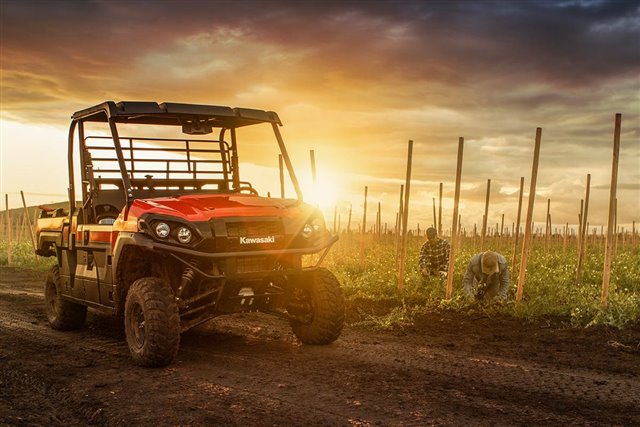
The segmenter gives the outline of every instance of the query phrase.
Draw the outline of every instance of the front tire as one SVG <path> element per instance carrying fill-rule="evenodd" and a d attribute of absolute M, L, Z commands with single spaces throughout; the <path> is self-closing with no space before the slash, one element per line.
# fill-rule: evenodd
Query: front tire
<path fill-rule="evenodd" d="M 338 338 L 344 326 L 345 314 L 345 299 L 339 281 L 330 271 L 324 268 L 318 268 L 312 275 L 312 279 L 309 287 L 301 290 L 295 306 L 308 306 L 308 312 L 306 316 L 297 316 L 296 320 L 292 320 L 291 325 L 294 333 L 304 344 L 321 345 L 329 344 Z"/>
<path fill-rule="evenodd" d="M 169 285 L 157 277 L 146 277 L 137 280 L 133 283 L 127 294 L 125 305 L 125 332 L 128 346 L 134 363 L 139 366 L 154 367 L 165 366 L 172 362 L 178 351 L 180 339 L 180 321 L 178 308 L 172 291 Z"/>
<path fill-rule="evenodd" d="M 44 292 L 45 296 L 45 308 L 48 321 L 52 329 L 59 330 L 73 330 L 80 329 L 86 321 L 87 307 L 83 305 L 70 302 L 61 298 L 61 285 L 59 268 L 56 264 L 49 272 L 46 279 Z"/>

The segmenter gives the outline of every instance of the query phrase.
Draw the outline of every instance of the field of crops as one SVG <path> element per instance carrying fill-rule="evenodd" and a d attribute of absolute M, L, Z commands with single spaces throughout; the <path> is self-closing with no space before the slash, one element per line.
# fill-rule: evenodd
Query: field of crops
<path fill-rule="evenodd" d="M 397 260 L 394 236 L 366 236 L 364 268 L 360 264 L 360 235 L 343 234 L 324 262 L 338 276 L 350 301 L 369 301 L 374 308 L 376 302 L 384 302 L 384 306 L 393 308 L 384 316 L 363 313 L 370 324 L 382 327 L 411 322 L 412 316 L 425 310 L 447 309 L 465 311 L 482 311 L 488 314 L 496 312 L 532 319 L 547 316 L 562 316 L 576 325 L 607 324 L 619 327 L 640 320 L 640 248 L 620 238 L 612 269 L 610 299 L 606 309 L 600 306 L 604 256 L 604 245 L 602 239 L 593 239 L 587 250 L 583 268 L 582 285 L 576 286 L 577 246 L 576 240 L 566 242 L 561 238 L 549 241 L 546 253 L 543 237 L 535 238 L 530 252 L 523 300 L 519 305 L 514 302 L 519 263 L 514 267 L 510 265 L 511 283 L 508 302 L 481 306 L 467 300 L 462 289 L 462 280 L 468 261 L 472 255 L 480 251 L 478 239 L 464 238 L 456 250 L 453 299 L 445 299 L 446 280 L 438 278 L 423 280 L 417 267 L 419 250 L 424 238 L 415 236 L 409 239 L 405 285 L 402 293 L 397 286 Z M 485 250 L 494 250 L 503 254 L 511 264 L 513 241 L 495 236 L 485 243 Z"/>
<path fill-rule="evenodd" d="M 627 235 L 625 240 L 620 235 L 612 267 L 611 284 L 608 307 L 604 308 L 600 305 L 604 257 L 604 244 L 601 236 L 592 236 L 588 241 L 581 285 L 576 285 L 577 245 L 575 239 L 564 239 L 557 236 L 549 241 L 545 252 L 544 236 L 534 237 L 529 257 L 523 301 L 517 305 L 514 298 L 518 274 L 519 262 L 515 266 L 510 265 L 511 281 L 509 299 L 506 303 L 476 304 L 465 297 L 462 287 L 462 277 L 471 256 L 480 251 L 479 240 L 471 237 L 462 238 L 455 252 L 454 290 L 452 299 L 445 299 L 446 280 L 439 278 L 423 280 L 417 267 L 419 250 L 425 237 L 411 236 L 408 242 L 405 283 L 404 290 L 398 290 L 398 262 L 396 236 L 392 234 L 379 236 L 370 233 L 364 236 L 364 263 L 361 265 L 362 235 L 355 233 L 342 233 L 340 238 L 323 261 L 323 265 L 334 272 L 342 284 L 352 312 L 350 318 L 361 324 L 376 328 L 400 327 L 410 325 L 414 316 L 426 311 L 449 310 L 490 315 L 497 313 L 534 320 L 546 317 L 559 317 L 577 326 L 604 324 L 620 327 L 640 320 L 640 245 Z M 30 242 L 12 243 L 12 265 L 30 269 L 45 270 L 56 261 L 52 258 L 34 258 Z M 511 264 L 514 243 L 506 237 L 489 237 L 485 243 L 485 249 L 501 252 Z M 7 265 L 7 241 L 0 241 L 0 265 Z"/>

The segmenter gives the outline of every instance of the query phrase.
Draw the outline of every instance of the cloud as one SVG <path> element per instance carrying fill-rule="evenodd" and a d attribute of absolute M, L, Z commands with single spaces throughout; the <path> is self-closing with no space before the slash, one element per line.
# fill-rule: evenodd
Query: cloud
<path fill-rule="evenodd" d="M 491 178 L 496 209 L 506 210 L 517 196 L 498 189 L 518 187 L 520 176 L 530 177 L 535 128 L 543 127 L 539 190 L 554 199 L 565 198 L 567 216 L 584 188 L 576 183 L 592 172 L 594 186 L 606 184 L 610 170 L 613 113 L 624 113 L 620 180 L 631 184 L 639 179 L 639 149 L 628 142 L 640 139 L 640 54 L 640 3 L 636 1 L 468 1 L 446 2 L 333 1 L 311 2 L 269 1 L 163 2 L 47 1 L 2 2 L 1 111 L 4 118 L 25 123 L 45 123 L 66 128 L 71 112 L 109 99 L 154 100 L 243 106 L 278 110 L 286 126 L 283 130 L 296 164 L 306 165 L 310 147 L 325 167 L 350 176 L 353 195 L 370 182 L 372 194 L 396 194 L 405 172 L 407 140 L 414 139 L 414 189 L 423 196 L 426 211 L 439 182 L 444 182 L 446 197 L 452 198 L 458 137 L 465 137 L 463 172 L 465 215 L 476 215 L 482 208 L 486 179 Z M 272 167 L 274 159 L 255 143 L 243 153 L 252 164 Z M 639 215 L 633 205 L 639 189 L 631 187 L 628 215 Z M 395 196 L 383 196 L 395 207 Z"/>

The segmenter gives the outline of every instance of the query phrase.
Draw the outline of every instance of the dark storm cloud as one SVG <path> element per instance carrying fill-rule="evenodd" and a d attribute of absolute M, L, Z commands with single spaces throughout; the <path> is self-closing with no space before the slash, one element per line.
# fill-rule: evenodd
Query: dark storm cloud
<path fill-rule="evenodd" d="M 486 178 L 495 181 L 494 203 L 508 202 L 515 196 L 497 192 L 499 183 L 512 188 L 530 172 L 535 127 L 544 127 L 539 188 L 567 199 L 579 197 L 587 171 L 594 173 L 594 185 L 607 182 L 606 173 L 595 174 L 610 167 L 613 113 L 624 113 L 621 182 L 640 180 L 640 155 L 629 143 L 640 138 L 640 1 L 557 0 L 553 1 L 149 1 L 1 1 L 1 109 L 5 118 L 23 122 L 50 123 L 66 127 L 70 112 L 107 99 L 126 99 L 227 104 L 274 109 L 284 118 L 286 136 L 292 135 L 308 147 L 321 147 L 335 167 L 356 175 L 380 177 L 380 191 L 396 192 L 406 164 L 406 140 L 415 139 L 414 174 L 416 191 L 431 192 L 443 181 L 447 195 L 451 192 L 458 136 L 465 136 L 464 185 L 463 196 L 466 202 L 483 203 Z"/>
<path fill-rule="evenodd" d="M 549 89 L 539 93 L 505 93 L 501 89 L 506 83 L 527 85 L 537 81 L 555 88 L 576 88 L 636 72 L 640 66 L 640 22 L 639 3 L 635 1 L 607 2 L 419 2 L 343 1 L 275 2 L 252 1 L 114 2 L 3 2 L 2 61 L 4 70 L 36 70 L 54 75 L 57 82 L 50 87 L 61 89 L 46 95 L 60 97 L 88 94 L 96 85 L 95 78 L 105 78 L 105 88 L 119 89 L 117 82 L 111 81 L 114 76 L 127 77 L 138 59 L 149 53 L 172 50 L 179 40 L 198 34 L 212 34 L 227 30 L 237 37 L 299 55 L 283 59 L 279 66 L 288 67 L 286 80 L 280 81 L 268 69 L 276 65 L 271 61 L 261 64 L 260 51 L 237 65 L 254 81 L 265 75 L 275 84 L 318 98 L 312 91 L 351 88 L 352 93 L 346 93 L 342 105 L 356 107 L 373 103 L 397 107 L 422 104 L 428 99 L 453 108 L 468 108 L 469 101 L 479 105 L 492 103 L 529 109 L 554 103 L 571 106 L 581 102 L 579 98 Z M 29 96 L 30 80 L 12 75 L 2 83 Z M 221 39 L 191 54 L 205 61 L 217 53 Z M 385 93 L 367 90 L 371 85 L 393 84 L 393 89 Z M 222 75 L 224 84 L 224 73 L 210 71 L 203 79 Z M 459 96 L 451 97 L 451 85 L 455 85 Z M 146 72 L 162 75 L 161 67 Z M 5 109 L 13 103 L 10 97 L 3 102 Z M 176 83 L 167 81 L 169 88 L 177 90 Z"/>

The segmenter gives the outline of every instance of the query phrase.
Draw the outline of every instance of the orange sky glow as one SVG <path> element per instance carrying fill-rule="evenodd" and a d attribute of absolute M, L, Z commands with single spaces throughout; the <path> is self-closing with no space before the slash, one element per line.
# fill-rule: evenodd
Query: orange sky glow
<path fill-rule="evenodd" d="M 521 175 L 528 192 L 536 126 L 543 128 L 534 222 L 543 223 L 549 198 L 554 228 L 576 223 L 588 173 L 591 177 L 590 226 L 606 225 L 611 167 L 614 115 L 622 112 L 621 152 L 618 177 L 618 224 L 628 228 L 640 219 L 640 1 L 561 0 L 544 2 L 294 1 L 185 1 L 178 2 L 114 1 L 75 2 L 1 1 L 0 164 L 0 193 L 9 195 L 11 208 L 21 206 L 19 191 L 24 190 L 29 205 L 66 200 L 66 141 L 70 114 L 106 100 L 164 101 L 245 107 L 277 111 L 284 125 L 281 130 L 307 200 L 322 207 L 331 227 L 335 208 L 344 227 L 351 206 L 355 223 L 362 217 L 364 185 L 369 188 L 368 222 L 372 225 L 378 201 L 382 208 L 382 222 L 393 228 L 406 166 L 407 140 L 414 141 L 409 227 L 429 227 L 432 222 L 432 201 L 444 183 L 443 229 L 451 226 L 458 137 L 465 137 L 461 200 L 462 226 L 468 230 L 482 223 L 487 178 L 491 180 L 489 226 L 499 223 L 503 214 L 509 230 L 516 216 Z M 241 179 L 252 182 L 262 195 L 279 196 L 277 145 L 268 125 L 262 129 L 248 130 L 239 147 Z M 313 188 L 308 150 L 315 150 L 319 183 Z M 287 196 L 294 197 L 293 187 L 287 186 Z"/>

